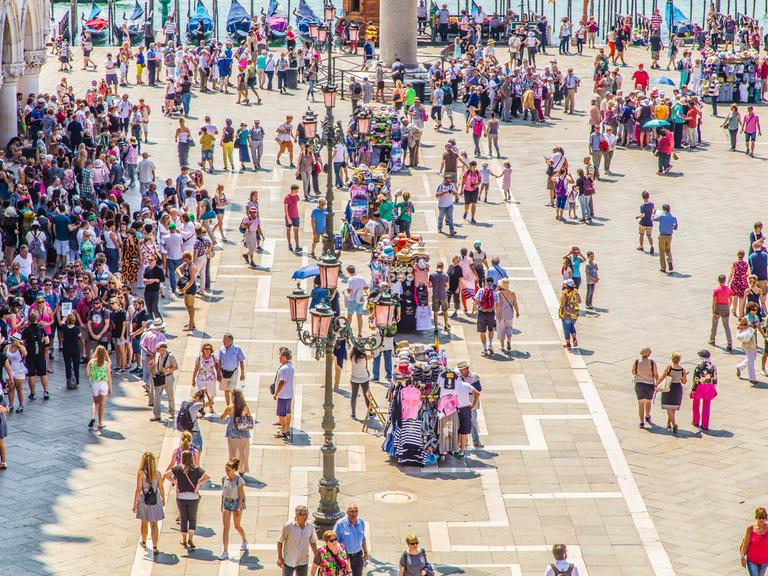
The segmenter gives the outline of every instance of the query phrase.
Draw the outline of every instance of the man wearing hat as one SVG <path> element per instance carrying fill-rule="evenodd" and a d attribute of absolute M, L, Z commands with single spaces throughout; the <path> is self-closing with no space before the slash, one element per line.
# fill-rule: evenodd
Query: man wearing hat
<path fill-rule="evenodd" d="M 161 399 L 163 391 L 166 392 L 168 403 L 168 418 L 171 420 L 175 418 L 174 387 L 174 373 L 178 368 L 178 364 L 175 358 L 168 349 L 167 341 L 159 341 L 156 346 L 156 356 L 154 359 L 155 372 L 152 380 L 152 398 L 153 416 L 150 421 L 161 421 Z"/>
<path fill-rule="evenodd" d="M 474 448 L 482 448 L 484 447 L 480 440 L 477 424 L 477 414 L 480 403 L 479 397 L 482 390 L 479 376 L 475 373 L 470 371 L 470 362 L 467 360 L 460 360 L 457 364 L 457 368 L 463 381 L 472 386 L 476 392 L 476 397 L 471 410 L 471 434 Z"/>

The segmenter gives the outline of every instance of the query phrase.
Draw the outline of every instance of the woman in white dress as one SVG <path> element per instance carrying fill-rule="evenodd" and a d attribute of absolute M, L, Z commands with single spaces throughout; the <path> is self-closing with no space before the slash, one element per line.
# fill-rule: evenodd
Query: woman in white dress
<path fill-rule="evenodd" d="M 198 391 L 204 391 L 211 414 L 214 412 L 214 400 L 216 393 L 216 388 L 218 369 L 218 363 L 214 355 L 213 346 L 207 342 L 202 344 L 200 354 L 196 361 L 192 377 L 193 383 L 195 387 Z"/>

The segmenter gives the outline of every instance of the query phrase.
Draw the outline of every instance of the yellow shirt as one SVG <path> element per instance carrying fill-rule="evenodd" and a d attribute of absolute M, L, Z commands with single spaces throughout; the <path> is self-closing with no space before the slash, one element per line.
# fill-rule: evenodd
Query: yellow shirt
<path fill-rule="evenodd" d="M 654 112 L 657 119 L 663 120 L 667 120 L 669 116 L 669 107 L 665 104 L 658 104 L 655 108 Z"/>
<path fill-rule="evenodd" d="M 215 140 L 215 136 L 206 131 L 200 137 L 200 144 L 202 150 L 212 150 L 214 145 Z"/>

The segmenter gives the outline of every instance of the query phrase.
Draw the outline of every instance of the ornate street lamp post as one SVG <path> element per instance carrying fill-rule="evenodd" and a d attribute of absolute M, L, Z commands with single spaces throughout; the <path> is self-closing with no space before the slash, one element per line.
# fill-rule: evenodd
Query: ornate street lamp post
<path fill-rule="evenodd" d="M 335 315 L 328 303 L 332 302 L 336 294 L 341 265 L 336 255 L 334 225 L 334 197 L 333 150 L 337 143 L 343 142 L 344 134 L 342 128 L 336 124 L 333 113 L 336 101 L 336 90 L 333 77 L 332 46 L 335 10 L 332 4 L 326 4 L 324 11 L 325 23 L 310 25 L 310 35 L 316 42 L 327 43 L 327 73 L 326 84 L 322 89 L 326 115 L 318 127 L 318 116 L 310 110 L 303 116 L 302 121 L 306 136 L 314 152 L 318 153 L 325 147 L 327 154 L 326 163 L 328 167 L 325 196 L 327 204 L 326 229 L 323 240 L 323 255 L 319 260 L 320 285 L 327 293 L 327 300 L 309 309 L 310 295 L 298 287 L 288 296 L 290 317 L 296 325 L 300 341 L 311 348 L 316 359 L 325 358 L 324 398 L 322 427 L 324 432 L 324 441 L 321 450 L 323 463 L 319 489 L 320 499 L 317 511 L 312 514 L 319 535 L 331 528 L 343 515 L 338 504 L 339 482 L 335 475 L 335 461 L 336 447 L 334 443 L 335 418 L 333 412 L 333 382 L 334 362 L 333 349 L 337 339 L 342 338 L 351 345 L 367 352 L 372 352 L 382 345 L 384 334 L 394 322 L 394 312 L 395 304 L 390 294 L 383 294 L 375 301 L 373 319 L 378 333 L 364 338 L 357 338 L 345 317 Z M 369 118 L 366 127 L 366 134 L 371 123 Z M 309 329 L 304 328 L 308 321 Z"/>

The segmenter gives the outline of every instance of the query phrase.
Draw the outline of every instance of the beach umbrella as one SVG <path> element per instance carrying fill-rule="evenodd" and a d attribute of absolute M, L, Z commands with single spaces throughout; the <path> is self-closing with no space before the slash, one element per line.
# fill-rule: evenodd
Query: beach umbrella
<path fill-rule="evenodd" d="M 292 274 L 292 279 L 300 280 L 305 279 L 316 276 L 319 276 L 320 273 L 318 264 L 309 264 L 298 269 Z"/>
<path fill-rule="evenodd" d="M 659 119 L 655 119 L 645 123 L 642 128 L 658 128 L 664 126 L 669 126 L 670 124 L 668 121 Z"/>
<path fill-rule="evenodd" d="M 665 76 L 661 76 L 661 77 L 652 80 L 652 83 L 657 84 L 673 86 L 675 86 L 675 82 L 671 79 Z"/>

